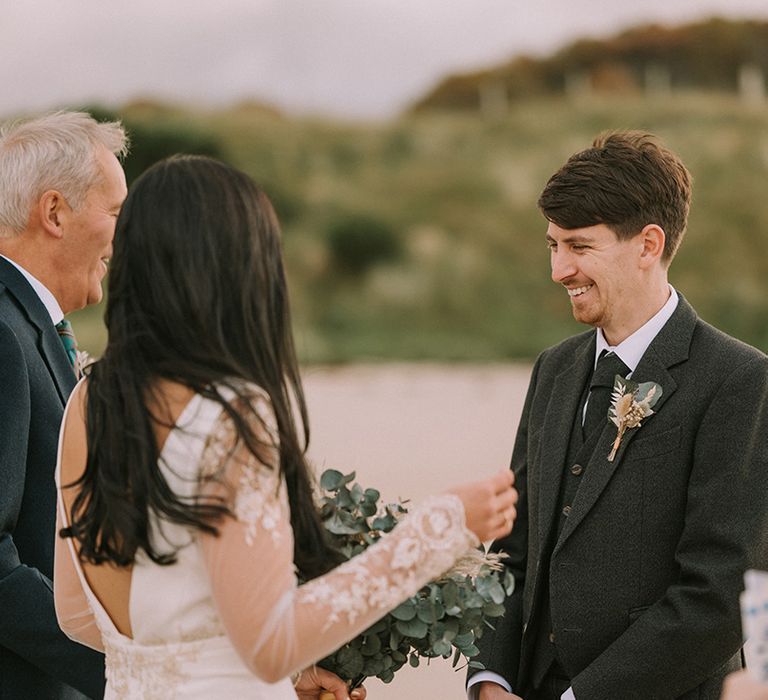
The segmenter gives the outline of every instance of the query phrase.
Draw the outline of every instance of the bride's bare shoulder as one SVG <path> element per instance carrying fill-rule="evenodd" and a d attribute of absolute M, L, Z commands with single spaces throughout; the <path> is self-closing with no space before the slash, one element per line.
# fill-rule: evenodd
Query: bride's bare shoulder
<path fill-rule="evenodd" d="M 87 395 L 87 379 L 83 379 L 76 386 L 71 394 L 64 414 L 61 434 L 60 477 L 61 483 L 65 486 L 78 480 L 84 471 L 87 457 L 87 442 L 85 424 L 85 419 Z"/>

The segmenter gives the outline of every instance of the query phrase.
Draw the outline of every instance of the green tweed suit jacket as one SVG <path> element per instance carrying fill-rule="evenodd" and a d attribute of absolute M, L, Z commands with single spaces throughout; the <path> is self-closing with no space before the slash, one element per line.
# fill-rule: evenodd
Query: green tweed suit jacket
<path fill-rule="evenodd" d="M 746 567 L 768 569 L 768 356 L 704 323 L 681 295 L 677 309 L 645 352 L 631 379 L 657 382 L 664 391 L 651 416 L 626 433 L 614 461 L 607 460 L 617 429 L 608 421 L 586 466 L 572 509 L 553 548 L 549 568 L 549 590 L 553 632 L 558 658 L 569 677 L 577 700 L 718 699 L 724 674 L 740 666 L 742 639 L 738 599 Z M 568 339 L 542 353 L 535 364 L 512 458 L 520 497 L 518 519 L 511 534 L 494 547 L 506 551 L 518 584 L 503 618 L 480 641 L 482 664 L 507 679 L 516 693 L 526 696 L 530 670 L 533 594 L 541 572 L 542 551 L 558 518 L 557 504 L 570 433 L 594 359 L 595 333 L 591 331 Z"/>

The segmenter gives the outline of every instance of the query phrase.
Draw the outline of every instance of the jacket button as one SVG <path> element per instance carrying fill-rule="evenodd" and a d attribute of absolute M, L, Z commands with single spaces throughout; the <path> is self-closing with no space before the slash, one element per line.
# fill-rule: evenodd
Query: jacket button
<path fill-rule="evenodd" d="M 579 476 L 583 473 L 583 469 L 582 465 L 578 464 L 574 464 L 570 469 L 571 473 L 575 476 Z"/>
<path fill-rule="evenodd" d="M 554 643 L 556 638 L 555 635 L 554 631 L 551 631 L 549 634 L 549 641 L 552 643 Z"/>
<path fill-rule="evenodd" d="M 570 515 L 572 509 L 570 505 L 566 505 L 562 510 L 563 515 L 567 517 Z"/>

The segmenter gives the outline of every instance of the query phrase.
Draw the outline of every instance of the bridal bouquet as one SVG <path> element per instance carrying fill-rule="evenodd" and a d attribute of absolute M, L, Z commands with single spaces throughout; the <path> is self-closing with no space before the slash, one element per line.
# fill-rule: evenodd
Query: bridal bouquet
<path fill-rule="evenodd" d="M 472 550 L 439 579 L 432 582 L 347 644 L 317 664 L 350 682 L 350 688 L 359 687 L 367 677 L 376 677 L 389 684 L 396 672 L 407 663 L 417 668 L 421 658 L 452 657 L 455 668 L 463 657 L 470 667 L 483 668 L 482 664 L 471 659 L 479 653 L 475 643 L 492 619 L 504 614 L 503 600 L 513 591 L 514 580 L 501 561 L 501 555 Z M 379 491 L 353 483 L 356 473 L 344 475 L 335 470 L 327 470 L 321 475 L 320 485 L 325 494 L 320 498 L 321 518 L 334 543 L 348 561 L 395 527 L 399 518 L 408 511 L 403 503 L 379 506 Z"/>

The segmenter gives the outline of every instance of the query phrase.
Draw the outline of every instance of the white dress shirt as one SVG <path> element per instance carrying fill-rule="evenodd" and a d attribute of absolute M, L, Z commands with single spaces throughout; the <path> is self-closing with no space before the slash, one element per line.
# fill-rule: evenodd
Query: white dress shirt
<path fill-rule="evenodd" d="M 610 346 L 606 340 L 600 327 L 596 331 L 595 368 L 600 355 L 603 350 L 613 351 L 624 363 L 630 370 L 630 376 L 635 370 L 648 347 L 669 319 L 678 305 L 679 297 L 674 288 L 669 285 L 670 295 L 667 301 L 661 309 L 641 327 L 622 342 L 615 346 Z"/>
<path fill-rule="evenodd" d="M 669 284 L 670 295 L 667 301 L 659 311 L 641 327 L 622 342 L 615 346 L 610 346 L 606 340 L 601 329 L 596 329 L 595 367 L 603 350 L 613 351 L 624 363 L 630 370 L 628 377 L 634 372 L 642 357 L 651 343 L 669 319 L 678 305 L 679 297 L 675 289 Z M 510 693 L 514 692 L 508 682 L 502 676 L 490 671 L 481 671 L 473 676 L 468 683 L 467 692 L 469 700 L 477 700 L 479 692 L 478 684 L 483 681 L 494 682 L 506 689 Z M 561 700 L 576 700 L 572 688 L 568 688 L 561 696 Z"/>
<path fill-rule="evenodd" d="M 64 317 L 64 313 L 54 296 L 39 280 L 17 263 L 11 259 L 1 255 L 0 256 L 13 265 L 25 278 L 29 283 L 44 305 L 49 314 L 54 325 L 62 321 Z"/>

